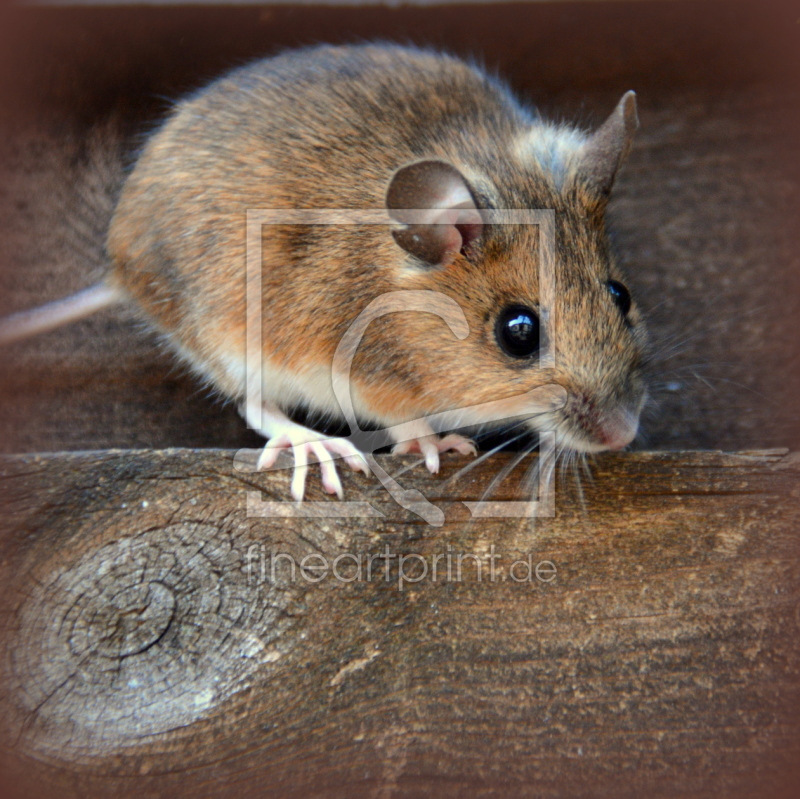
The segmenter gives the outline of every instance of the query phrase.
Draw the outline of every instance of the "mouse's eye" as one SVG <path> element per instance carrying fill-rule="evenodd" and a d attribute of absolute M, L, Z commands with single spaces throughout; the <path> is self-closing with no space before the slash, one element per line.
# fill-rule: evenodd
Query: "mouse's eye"
<path fill-rule="evenodd" d="M 512 357 L 523 358 L 531 357 L 538 352 L 540 344 L 540 325 L 538 316 L 535 311 L 530 308 L 519 305 L 513 305 L 504 309 L 499 315 L 495 329 L 497 341 L 504 352 Z"/>
<path fill-rule="evenodd" d="M 626 286 L 619 282 L 614 280 L 607 281 L 608 290 L 624 318 L 631 309 L 631 296 Z"/>

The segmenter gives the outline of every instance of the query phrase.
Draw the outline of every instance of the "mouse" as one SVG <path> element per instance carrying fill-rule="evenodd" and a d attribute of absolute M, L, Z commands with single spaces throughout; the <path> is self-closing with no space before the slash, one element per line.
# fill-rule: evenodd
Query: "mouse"
<path fill-rule="evenodd" d="M 238 67 L 179 101 L 143 146 L 123 185 L 107 233 L 108 272 L 102 282 L 76 295 L 0 321 L 0 342 L 7 343 L 56 327 L 117 303 L 129 303 L 159 333 L 182 362 L 237 407 L 248 423 L 267 440 L 257 468 L 270 469 L 283 449 L 295 457 L 290 492 L 298 502 L 304 495 L 310 461 L 318 461 L 324 490 L 343 497 L 336 461 L 369 475 L 369 460 L 349 437 L 330 437 L 290 419 L 289 409 L 301 405 L 319 418 L 343 419 L 335 365 L 341 343 L 361 315 L 384 298 L 409 298 L 368 320 L 347 357 L 347 396 L 355 415 L 390 431 L 394 453 L 420 452 L 430 473 L 438 472 L 441 453 L 476 454 L 474 441 L 454 430 L 495 425 L 512 417 L 535 433 L 552 433 L 559 451 L 589 453 L 625 449 L 637 435 L 646 388 L 647 333 L 611 247 L 604 215 L 615 178 L 630 149 L 638 121 L 635 92 L 626 92 L 610 115 L 594 132 L 545 120 L 496 77 L 476 64 L 436 50 L 386 43 L 320 45 L 288 51 Z M 303 209 L 329 213 L 373 213 L 371 224 L 322 224 L 286 213 Z M 260 256 L 248 273 L 248 211 L 277 211 L 276 222 L 262 225 L 253 241 Z M 258 356 L 248 350 L 248 293 L 256 285 L 257 325 Z M 533 225 L 518 215 L 533 210 L 549 213 Z M 536 400 L 549 387 L 558 389 L 559 402 Z"/>

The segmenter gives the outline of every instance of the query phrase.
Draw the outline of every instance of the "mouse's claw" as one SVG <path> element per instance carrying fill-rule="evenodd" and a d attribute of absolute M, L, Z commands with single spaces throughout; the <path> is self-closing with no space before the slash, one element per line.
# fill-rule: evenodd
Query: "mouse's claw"
<path fill-rule="evenodd" d="M 303 499 L 308 470 L 309 456 L 313 456 L 319 462 L 323 487 L 327 493 L 343 498 L 343 490 L 334 459 L 340 456 L 351 469 L 370 475 L 370 470 L 366 460 L 360 451 L 345 438 L 324 438 L 319 434 L 309 429 L 290 422 L 284 432 L 274 436 L 264 447 L 257 464 L 257 471 L 265 470 L 274 466 L 281 451 L 291 449 L 294 459 L 294 471 L 291 483 L 291 493 L 294 500 L 299 501 Z"/>
<path fill-rule="evenodd" d="M 448 451 L 456 451 L 464 455 L 477 455 L 477 449 L 475 443 L 471 440 L 458 434 L 449 434 L 440 438 L 435 434 L 396 443 L 392 449 L 392 454 L 407 454 L 413 452 L 420 452 L 425 458 L 426 467 L 433 474 L 438 473 L 440 463 L 439 454 Z"/>

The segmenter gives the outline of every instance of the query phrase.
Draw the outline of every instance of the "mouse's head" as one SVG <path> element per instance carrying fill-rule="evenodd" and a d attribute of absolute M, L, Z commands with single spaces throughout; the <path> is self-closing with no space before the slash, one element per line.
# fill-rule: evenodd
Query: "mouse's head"
<path fill-rule="evenodd" d="M 491 169 L 464 161 L 424 160 L 404 166 L 394 174 L 387 191 L 387 208 L 397 224 L 393 232 L 396 245 L 406 252 L 405 267 L 393 282 L 396 289 L 430 289 L 446 294 L 458 303 L 469 325 L 470 335 L 460 342 L 436 315 L 415 314 L 413 320 L 393 320 L 391 329 L 396 341 L 394 361 L 396 401 L 407 395 L 428 412 L 452 410 L 451 425 L 482 423 L 479 405 L 507 398 L 511 417 L 526 419 L 535 431 L 555 430 L 558 446 L 584 452 L 623 448 L 633 440 L 646 394 L 643 367 L 646 338 L 640 314 L 625 285 L 609 247 L 603 218 L 611 186 L 638 124 L 634 93 L 627 93 L 606 122 L 592 135 L 537 124 L 505 151 L 499 151 Z M 555 410 L 537 412 L 514 399 L 547 384 L 566 389 L 566 404 Z"/>

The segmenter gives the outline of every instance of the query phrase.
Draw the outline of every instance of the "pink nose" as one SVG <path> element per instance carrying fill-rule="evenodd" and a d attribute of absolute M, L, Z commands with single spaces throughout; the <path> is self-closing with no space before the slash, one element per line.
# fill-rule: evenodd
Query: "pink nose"
<path fill-rule="evenodd" d="M 628 410 L 618 409 L 604 416 L 598 426 L 597 435 L 601 442 L 611 450 L 618 450 L 622 449 L 632 442 L 638 431 L 638 418 Z"/>

